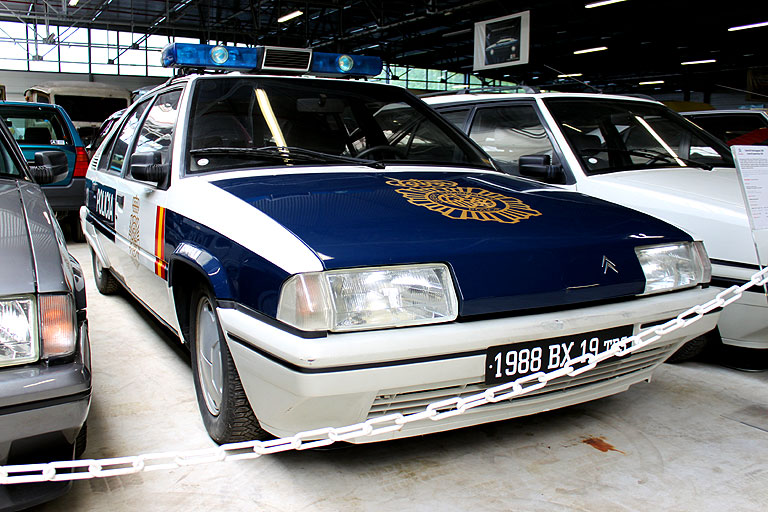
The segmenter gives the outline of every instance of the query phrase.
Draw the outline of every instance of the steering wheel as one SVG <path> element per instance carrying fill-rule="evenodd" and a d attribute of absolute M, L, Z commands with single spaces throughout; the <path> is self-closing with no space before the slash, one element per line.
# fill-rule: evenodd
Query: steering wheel
<path fill-rule="evenodd" d="M 379 152 L 384 153 L 390 153 L 394 155 L 396 159 L 406 159 L 406 155 L 405 151 L 399 148 L 393 146 L 385 145 L 378 145 L 365 149 L 354 155 L 358 158 L 364 158 L 373 153 Z"/>

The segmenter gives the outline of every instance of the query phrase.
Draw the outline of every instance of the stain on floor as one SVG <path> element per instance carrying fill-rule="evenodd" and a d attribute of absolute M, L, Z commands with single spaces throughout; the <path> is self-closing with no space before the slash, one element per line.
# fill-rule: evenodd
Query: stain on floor
<path fill-rule="evenodd" d="M 602 452 L 606 452 L 613 451 L 626 455 L 626 453 L 622 451 L 617 449 L 609 443 L 605 441 L 604 437 L 588 437 L 590 438 L 583 439 L 582 443 L 586 444 Z"/>

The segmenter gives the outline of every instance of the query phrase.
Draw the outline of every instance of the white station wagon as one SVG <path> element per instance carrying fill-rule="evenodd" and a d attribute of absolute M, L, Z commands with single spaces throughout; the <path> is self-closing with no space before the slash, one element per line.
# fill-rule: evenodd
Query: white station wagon
<path fill-rule="evenodd" d="M 689 232 L 694 238 L 703 240 L 712 260 L 713 286 L 727 287 L 744 284 L 759 267 L 739 181 L 730 151 L 722 142 L 657 101 L 633 97 L 596 94 L 555 93 L 462 93 L 423 98 L 475 141 L 507 172 L 542 182 L 554 184 L 620 204 L 661 218 Z M 768 302 L 762 288 L 755 287 L 724 311 L 718 325 L 723 344 L 768 350 Z M 689 344 L 675 357 L 682 359 L 693 356 L 719 334 L 715 330 L 711 335 Z M 768 262 L 768 240 L 757 238 L 764 265 Z"/>

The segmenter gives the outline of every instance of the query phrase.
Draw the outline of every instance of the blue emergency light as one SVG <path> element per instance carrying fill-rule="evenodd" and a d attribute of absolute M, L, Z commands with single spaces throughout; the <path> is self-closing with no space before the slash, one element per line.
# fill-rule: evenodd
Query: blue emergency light
<path fill-rule="evenodd" d="M 314 52 L 308 49 L 301 49 L 261 46 L 253 48 L 183 43 L 174 43 L 165 47 L 162 52 L 162 63 L 163 67 L 230 70 L 239 71 L 302 74 L 306 73 L 324 76 L 376 76 L 381 73 L 382 63 L 380 58 L 367 56 Z"/>

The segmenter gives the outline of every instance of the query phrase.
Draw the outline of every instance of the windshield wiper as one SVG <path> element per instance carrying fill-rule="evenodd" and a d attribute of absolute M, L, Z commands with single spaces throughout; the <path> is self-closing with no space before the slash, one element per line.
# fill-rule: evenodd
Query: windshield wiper
<path fill-rule="evenodd" d="M 288 147 L 266 146 L 257 148 L 225 147 L 215 147 L 194 149 L 189 152 L 193 155 L 210 154 L 241 155 L 246 156 L 257 156 L 287 162 L 323 162 L 327 163 L 332 162 L 345 163 L 369 166 L 378 169 L 382 169 L 386 166 L 380 161 L 358 158 L 349 156 L 337 155 L 296 147 Z"/>
<path fill-rule="evenodd" d="M 666 162 L 682 162 L 690 167 L 697 167 L 707 170 L 711 170 L 715 167 L 712 165 L 680 157 L 679 156 L 654 150 L 639 150 L 616 148 L 586 147 L 588 148 L 578 148 L 579 153 L 586 151 L 613 152 L 618 152 L 648 158 L 649 160 L 646 165 L 651 164 L 658 160 L 662 160 Z"/>

